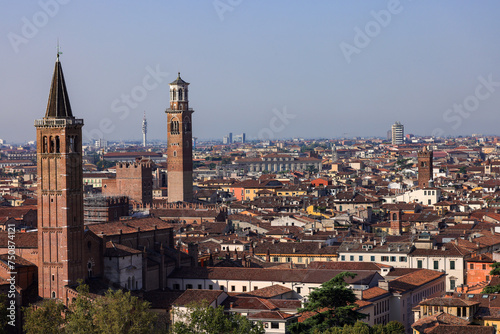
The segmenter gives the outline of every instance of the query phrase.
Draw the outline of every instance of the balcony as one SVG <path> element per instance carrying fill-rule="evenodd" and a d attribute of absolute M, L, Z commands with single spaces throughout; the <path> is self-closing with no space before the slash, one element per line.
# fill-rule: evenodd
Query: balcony
<path fill-rule="evenodd" d="M 35 127 L 63 127 L 75 125 L 83 126 L 84 122 L 83 123 L 83 119 L 67 118 L 42 118 L 44 119 L 39 119 L 34 122 Z"/>

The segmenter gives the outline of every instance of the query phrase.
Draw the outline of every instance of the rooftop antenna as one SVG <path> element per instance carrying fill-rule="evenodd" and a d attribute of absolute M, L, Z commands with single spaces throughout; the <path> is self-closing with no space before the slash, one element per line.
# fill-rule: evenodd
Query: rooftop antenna
<path fill-rule="evenodd" d="M 59 59 L 59 55 L 63 53 L 60 51 L 59 39 L 57 39 L 57 59 Z"/>

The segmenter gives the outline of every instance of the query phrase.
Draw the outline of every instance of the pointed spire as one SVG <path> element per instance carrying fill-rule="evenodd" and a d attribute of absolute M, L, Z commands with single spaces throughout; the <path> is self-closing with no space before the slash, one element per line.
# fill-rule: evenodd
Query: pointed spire
<path fill-rule="evenodd" d="M 189 83 L 185 82 L 180 76 L 180 72 L 178 72 L 178 76 L 177 79 L 170 83 L 170 85 L 189 85 Z"/>
<path fill-rule="evenodd" d="M 57 56 L 50 91 L 47 107 L 46 111 L 45 118 L 73 118 L 73 116 L 67 91 L 61 65 L 59 58 L 60 53 L 58 48 Z"/>

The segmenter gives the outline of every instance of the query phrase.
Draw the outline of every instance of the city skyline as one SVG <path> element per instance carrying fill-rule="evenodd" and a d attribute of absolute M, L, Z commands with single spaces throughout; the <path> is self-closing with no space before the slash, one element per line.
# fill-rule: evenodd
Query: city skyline
<path fill-rule="evenodd" d="M 497 3 L 490 1 L 479 6 L 466 2 L 447 2 L 436 4 L 412 1 L 381 1 L 360 4 L 318 3 L 313 6 L 297 2 L 268 3 L 213 1 L 190 8 L 188 4 L 171 2 L 151 6 L 129 2 L 124 6 L 108 3 L 47 0 L 29 4 L 5 3 L 2 20 L 4 60 L 1 65 L 5 80 L 1 80 L 4 94 L 0 106 L 3 110 L 0 137 L 8 142 L 21 142 L 35 139 L 24 119 L 36 119 L 47 99 L 48 69 L 55 59 L 58 38 L 75 116 L 86 118 L 86 139 L 125 140 L 142 140 L 141 123 L 144 111 L 148 112 L 148 139 L 166 141 L 166 110 L 169 101 L 168 86 L 179 71 L 191 84 L 192 106 L 198 111 L 192 134 L 200 139 L 219 138 L 226 132 L 247 133 L 248 139 L 382 137 L 396 119 L 405 125 L 405 132 L 420 135 L 459 136 L 473 133 L 498 134 L 493 121 L 500 104 L 500 74 L 496 70 L 495 61 L 500 55 L 495 33 L 500 24 L 496 21 Z"/>

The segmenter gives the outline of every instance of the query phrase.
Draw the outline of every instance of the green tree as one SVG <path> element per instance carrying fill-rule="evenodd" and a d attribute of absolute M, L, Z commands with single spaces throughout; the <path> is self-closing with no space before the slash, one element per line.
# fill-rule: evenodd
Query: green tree
<path fill-rule="evenodd" d="M 403 158 L 396 161 L 396 165 L 398 166 L 398 170 L 402 170 L 408 168 L 412 166 L 412 163 L 408 161 L 412 160 L 409 158 Z"/>
<path fill-rule="evenodd" d="M 318 172 L 318 169 L 313 166 L 315 165 L 307 165 L 306 167 L 306 171 L 312 174 L 313 174 Z"/>
<path fill-rule="evenodd" d="M 28 334 L 40 334 L 38 333 L 50 334 L 63 333 L 62 326 L 64 323 L 63 314 L 64 308 L 63 304 L 55 300 L 49 299 L 44 301 L 39 307 L 31 306 L 24 308 L 24 331 Z"/>
<path fill-rule="evenodd" d="M 342 327 L 333 327 L 323 332 L 317 331 L 313 333 L 330 334 L 405 334 L 405 329 L 403 324 L 397 321 L 392 321 L 385 325 L 378 324 L 371 327 L 367 324 L 363 322 L 359 321 L 352 325 L 347 325 L 347 324 Z"/>
<path fill-rule="evenodd" d="M 359 321 L 352 325 L 344 325 L 343 329 L 342 334 L 371 334 L 371 329 L 369 325 L 360 321 Z"/>
<path fill-rule="evenodd" d="M 108 168 L 116 166 L 117 162 L 118 161 L 110 161 L 104 160 L 100 160 L 96 163 L 96 167 L 101 171 Z"/>
<path fill-rule="evenodd" d="M 316 331 L 324 331 L 332 327 L 342 327 L 345 325 L 354 325 L 360 319 L 366 316 L 356 311 L 357 305 L 355 304 L 356 298 L 353 291 L 349 289 L 345 279 L 348 278 L 353 278 L 357 275 L 349 272 L 342 272 L 327 282 L 323 283 L 321 287 L 311 292 L 309 296 L 309 300 L 305 303 L 304 308 L 299 309 L 299 312 L 309 312 L 313 315 L 301 323 L 295 323 L 290 327 L 290 331 L 297 334 L 302 333 L 313 333 Z"/>
<path fill-rule="evenodd" d="M 485 294 L 489 294 L 500 293 L 500 285 L 497 285 L 493 286 L 487 286 L 483 288 L 482 293 Z"/>
<path fill-rule="evenodd" d="M 384 328 L 384 334 L 403 334 L 406 332 L 403 324 L 397 321 L 390 321 Z"/>
<path fill-rule="evenodd" d="M 483 288 L 482 292 L 483 294 L 487 294 L 500 293 L 500 285 L 497 285 L 493 286 L 487 286 Z M 496 262 L 490 265 L 492 269 L 490 272 L 490 275 L 495 276 L 496 276 L 500 275 L 500 262 Z"/>
<path fill-rule="evenodd" d="M 222 165 L 226 165 L 231 164 L 232 161 L 231 158 L 227 157 L 225 157 L 221 159 L 221 163 Z"/>
<path fill-rule="evenodd" d="M 0 294 L 0 334 L 2 334 L 7 333 L 6 328 L 7 328 L 7 324 L 10 319 L 9 320 L 8 316 L 10 312 L 7 308 L 9 305 L 9 301 L 6 294 Z"/>
<path fill-rule="evenodd" d="M 84 334 L 98 333 L 94 324 L 95 307 L 92 304 L 93 302 L 89 295 L 89 289 L 87 285 L 82 285 L 82 284 L 76 288 L 79 294 L 70 306 L 70 310 L 67 315 L 66 319 L 67 323 L 65 328 L 68 333 L 80 333 Z"/>
<path fill-rule="evenodd" d="M 24 329 L 28 334 L 43 333 L 61 333 L 96 334 L 100 333 L 115 334 L 142 334 L 155 333 L 156 314 L 149 311 L 150 306 L 148 302 L 143 301 L 136 297 L 132 296 L 130 292 L 108 290 L 104 296 L 99 296 L 94 299 L 90 298 L 88 286 L 80 285 L 76 290 L 80 293 L 70 306 L 65 318 L 61 317 L 65 306 L 53 300 L 47 300 L 38 308 L 31 307 L 27 308 L 25 313 L 26 319 Z"/>
<path fill-rule="evenodd" d="M 96 298 L 93 304 L 94 313 L 93 318 L 93 323 L 98 333 L 121 334 L 145 334 L 153 332 L 156 318 L 156 314 L 149 311 L 150 305 L 149 303 L 131 295 L 130 291 L 126 292 L 119 290 L 114 291 L 109 289 L 103 297 Z"/>
<path fill-rule="evenodd" d="M 496 262 L 490 265 L 492 269 L 490 272 L 490 275 L 495 276 L 496 276 L 500 275 L 500 262 Z"/>
<path fill-rule="evenodd" d="M 206 302 L 189 305 L 186 312 L 177 312 L 176 316 L 184 319 L 184 321 L 180 320 L 175 322 L 171 330 L 171 334 L 217 334 L 221 333 L 230 334 L 261 334 L 265 333 L 261 323 L 255 324 L 240 314 L 225 314 L 223 306 L 219 306 L 215 308 L 208 306 Z"/>

